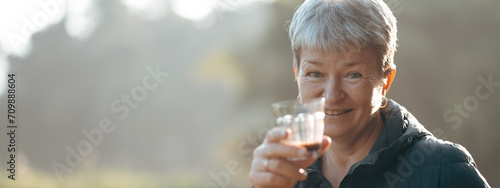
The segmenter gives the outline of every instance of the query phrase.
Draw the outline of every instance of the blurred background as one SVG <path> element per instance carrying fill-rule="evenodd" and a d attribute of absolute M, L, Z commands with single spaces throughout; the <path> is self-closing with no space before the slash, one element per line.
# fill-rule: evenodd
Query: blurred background
<path fill-rule="evenodd" d="M 297 92 L 292 71 L 292 56 L 286 30 L 287 23 L 302 0 L 21 0 L 13 1 L 1 0 L 0 5 L 0 135 L 0 187 L 250 187 L 247 179 L 253 149 L 260 144 L 273 116 L 269 105 L 273 102 L 297 97 Z M 423 1 L 400 0 L 385 0 L 398 18 L 399 46 L 395 57 L 398 73 L 388 96 L 403 105 L 424 125 L 438 137 L 462 144 L 473 156 L 480 170 L 492 187 L 500 187 L 500 163 L 495 161 L 500 153 L 499 125 L 500 87 L 494 86 L 480 91 L 489 93 L 487 98 L 477 99 L 476 88 L 482 84 L 481 79 L 500 81 L 500 2 L 492 0 L 471 1 L 465 0 Z M 16 181 L 8 180 L 9 142 L 7 124 L 7 77 L 8 73 L 15 73 L 17 86 L 16 115 Z M 465 112 L 461 114 L 454 108 L 461 104 Z"/>

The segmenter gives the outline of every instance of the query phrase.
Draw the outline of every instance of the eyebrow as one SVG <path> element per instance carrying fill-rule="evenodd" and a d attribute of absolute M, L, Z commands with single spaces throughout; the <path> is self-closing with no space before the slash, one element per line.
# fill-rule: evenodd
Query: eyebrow
<path fill-rule="evenodd" d="M 313 61 L 305 61 L 305 63 L 308 63 L 316 65 L 320 65 L 325 64 L 323 62 Z"/>

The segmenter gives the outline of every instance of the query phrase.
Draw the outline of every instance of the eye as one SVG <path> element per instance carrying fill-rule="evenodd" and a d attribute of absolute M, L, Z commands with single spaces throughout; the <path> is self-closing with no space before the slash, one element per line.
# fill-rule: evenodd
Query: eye
<path fill-rule="evenodd" d="M 320 72 L 312 71 L 313 72 L 309 72 L 305 75 L 308 76 L 312 77 L 317 78 L 322 76 Z"/>
<path fill-rule="evenodd" d="M 353 79 L 357 78 L 361 78 L 362 76 L 360 73 L 356 72 L 350 72 L 352 73 L 348 73 L 347 77 L 349 78 L 353 78 Z"/>

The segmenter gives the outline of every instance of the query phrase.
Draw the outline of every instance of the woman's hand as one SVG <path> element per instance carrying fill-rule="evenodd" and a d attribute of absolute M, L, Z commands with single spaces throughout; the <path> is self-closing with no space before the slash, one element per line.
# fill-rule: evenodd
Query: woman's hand
<path fill-rule="evenodd" d="M 281 143 L 281 141 L 287 139 L 290 135 L 291 131 L 283 127 L 275 127 L 268 132 L 265 141 L 258 147 L 254 150 L 253 159 L 249 176 L 250 181 L 256 188 L 277 187 L 293 187 L 298 181 L 302 181 L 307 178 L 307 174 L 304 170 L 318 158 L 312 158 L 310 153 L 305 148 Z M 321 154 L 330 146 L 331 140 L 328 136 L 324 136 L 322 143 Z M 305 160 L 293 161 L 286 160 L 289 158 L 306 158 Z"/>

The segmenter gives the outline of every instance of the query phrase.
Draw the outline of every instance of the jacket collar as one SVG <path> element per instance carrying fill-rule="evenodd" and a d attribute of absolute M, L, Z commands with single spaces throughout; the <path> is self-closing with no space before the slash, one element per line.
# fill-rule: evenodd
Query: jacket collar
<path fill-rule="evenodd" d="M 404 150 L 414 144 L 414 142 L 427 135 L 432 135 L 418 121 L 415 117 L 402 106 L 389 98 L 387 107 L 381 109 L 380 112 L 384 121 L 384 126 L 378 138 L 367 156 L 359 162 L 354 164 L 349 170 L 347 175 L 352 174 L 357 167 L 362 165 L 371 166 L 369 170 L 364 171 L 366 175 L 376 174 L 383 170 L 387 166 Z"/>
<path fill-rule="evenodd" d="M 380 110 L 384 122 L 384 126 L 379 136 L 366 157 L 360 161 L 351 166 L 347 174 L 348 175 L 352 174 L 360 166 L 370 166 L 367 170 L 363 170 L 361 173 L 368 175 L 376 174 L 383 170 L 387 166 L 403 151 L 420 138 L 431 134 L 418 122 L 416 118 L 403 107 L 391 99 L 388 99 L 388 106 Z M 321 169 L 321 157 L 306 169 L 311 178 L 306 179 L 311 183 L 319 183 L 324 180 Z"/>

